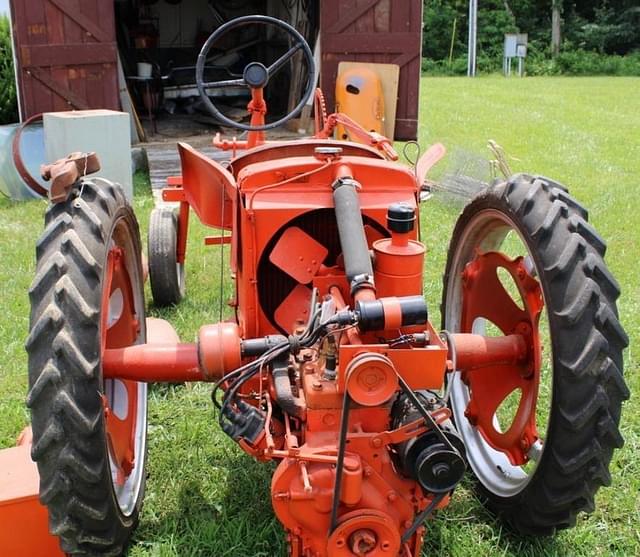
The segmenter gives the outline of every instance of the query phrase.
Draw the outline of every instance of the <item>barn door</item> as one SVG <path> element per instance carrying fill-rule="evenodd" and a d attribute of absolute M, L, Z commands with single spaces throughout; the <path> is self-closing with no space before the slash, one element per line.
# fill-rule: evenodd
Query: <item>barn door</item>
<path fill-rule="evenodd" d="M 22 120 L 40 112 L 80 109 L 119 109 L 119 97 L 117 71 L 117 53 L 113 0 L 11 0 L 15 52 L 18 64 L 18 80 Z"/>
<path fill-rule="evenodd" d="M 395 132 L 395 139 L 400 140 L 416 139 L 417 133 L 419 97 L 419 87 L 421 64 L 422 0 L 321 0 L 321 41 L 322 61 L 321 84 L 326 96 L 329 110 L 335 107 L 335 84 L 339 62 L 344 61 L 391 63 L 400 65 L 399 94 Z"/>

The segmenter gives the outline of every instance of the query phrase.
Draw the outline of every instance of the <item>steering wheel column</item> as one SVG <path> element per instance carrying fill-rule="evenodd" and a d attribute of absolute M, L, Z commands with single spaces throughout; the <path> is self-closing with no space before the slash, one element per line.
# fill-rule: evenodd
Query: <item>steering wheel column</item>
<path fill-rule="evenodd" d="M 224 125 L 250 132 L 246 141 L 239 141 L 234 138 L 232 141 L 222 140 L 219 133 L 214 139 L 214 146 L 223 149 L 241 149 L 254 147 L 265 142 L 264 131 L 278 127 L 295 117 L 303 108 L 313 93 L 314 85 L 312 77 L 315 73 L 315 63 L 309 46 L 302 35 L 289 24 L 271 17 L 255 15 L 237 18 L 221 26 L 207 40 L 199 55 L 196 68 L 196 81 L 203 102 L 214 118 Z M 283 31 L 288 35 L 290 49 L 268 66 L 256 61 L 249 63 L 245 68 L 243 74 L 235 79 L 209 82 L 205 81 L 204 76 L 208 57 L 213 45 L 231 30 L 251 24 L 264 25 Z M 308 69 L 307 84 L 303 95 L 293 110 L 275 122 L 266 123 L 267 106 L 264 97 L 264 90 L 272 77 L 286 65 L 298 51 L 302 51 Z M 233 121 L 224 115 L 209 97 L 208 90 L 224 87 L 248 87 L 251 92 L 251 100 L 246 108 L 251 117 L 249 125 Z"/>

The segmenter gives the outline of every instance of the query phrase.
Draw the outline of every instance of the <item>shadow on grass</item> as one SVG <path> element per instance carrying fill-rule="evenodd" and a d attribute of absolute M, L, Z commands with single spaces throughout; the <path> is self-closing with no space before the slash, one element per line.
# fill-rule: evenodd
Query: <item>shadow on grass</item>
<path fill-rule="evenodd" d="M 193 432 L 186 435 L 178 418 L 174 423 L 167 419 L 162 430 L 153 432 L 154 439 L 150 444 L 150 466 L 149 491 L 142 518 L 130 555 L 175 555 L 191 557 L 241 557 L 245 556 L 268 557 L 287 555 L 283 531 L 271 509 L 270 482 L 275 466 L 254 461 L 220 431 L 211 411 L 206 412 L 206 419 L 196 423 L 196 409 L 186 395 L 184 420 L 195 428 Z M 172 397 L 183 397 L 189 387 L 162 385 L 153 388 L 155 394 L 169 402 Z"/>
<path fill-rule="evenodd" d="M 286 547 L 283 530 L 273 514 L 270 501 L 269 480 L 273 467 L 257 462 L 243 455 L 220 463 L 230 472 L 227 478 L 227 494 L 220 503 L 213 503 L 202 490 L 202 484 L 195 481 L 184 484 L 179 493 L 179 510 L 176 517 L 170 515 L 165 519 L 168 524 L 181 522 L 181 531 L 177 532 L 183 539 L 179 555 L 234 557 L 238 556 L 272 557 L 286 554 Z M 159 528 L 164 529 L 161 523 Z"/>
<path fill-rule="evenodd" d="M 566 555 L 566 545 L 556 537 L 539 537 L 519 535 L 510 530 L 499 518 L 484 506 L 476 491 L 473 478 L 467 477 L 453 495 L 449 507 L 436 513 L 433 519 L 425 523 L 427 530 L 425 537 L 422 555 L 449 555 L 457 557 L 462 556 L 494 555 L 520 557 L 561 556 Z M 457 548 L 454 552 L 450 548 Z"/>

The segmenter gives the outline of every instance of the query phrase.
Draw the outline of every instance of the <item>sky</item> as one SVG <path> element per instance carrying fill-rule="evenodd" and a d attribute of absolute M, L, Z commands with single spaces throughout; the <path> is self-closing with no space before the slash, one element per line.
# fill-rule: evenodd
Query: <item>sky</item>
<path fill-rule="evenodd" d="M 9 0 L 0 0 L 0 13 L 8 13 L 9 11 Z"/>

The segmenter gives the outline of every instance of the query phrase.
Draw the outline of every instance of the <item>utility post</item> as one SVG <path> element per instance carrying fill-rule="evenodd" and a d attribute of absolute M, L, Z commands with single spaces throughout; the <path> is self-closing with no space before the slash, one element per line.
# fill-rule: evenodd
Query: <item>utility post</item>
<path fill-rule="evenodd" d="M 555 57 L 559 54 L 561 45 L 561 24 L 562 4 L 561 0 L 552 0 L 552 33 L 551 44 L 552 56 Z"/>
<path fill-rule="evenodd" d="M 469 5 L 469 19 L 468 42 L 468 66 L 467 75 L 470 77 L 475 77 L 477 68 L 477 17 L 478 5 L 477 0 L 470 0 Z"/>

